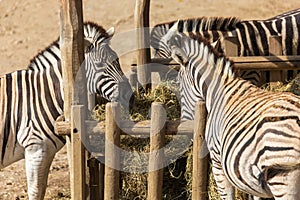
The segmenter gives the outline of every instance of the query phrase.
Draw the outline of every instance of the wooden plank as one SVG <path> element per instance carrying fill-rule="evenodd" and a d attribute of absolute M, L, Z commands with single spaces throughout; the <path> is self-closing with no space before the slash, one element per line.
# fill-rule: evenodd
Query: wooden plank
<path fill-rule="evenodd" d="M 243 70 L 276 70 L 299 69 L 300 65 L 300 56 L 250 56 L 248 57 L 229 57 L 229 60 L 231 60 L 234 62 L 235 68 Z M 166 65 L 172 65 L 175 70 L 179 70 L 179 66 L 175 61 L 171 61 L 168 59 L 152 59 L 151 62 L 154 63 L 160 63 Z M 151 67 L 151 71 L 158 71 L 162 68 L 159 65 Z"/>
<path fill-rule="evenodd" d="M 165 132 L 166 112 L 163 104 L 158 102 L 153 102 L 151 109 L 151 117 L 150 140 L 150 150 L 149 161 L 148 184 L 148 198 L 146 199 L 153 200 L 158 200 L 162 199 L 163 178 L 164 158 L 164 148 L 163 150 L 164 144 Z"/>
<path fill-rule="evenodd" d="M 227 36 L 226 38 L 225 36 L 224 42 L 225 50 L 225 54 L 227 57 L 232 56 L 238 56 L 238 38 L 235 36 Z"/>
<path fill-rule="evenodd" d="M 193 162 L 192 185 L 192 199 L 195 200 L 204 200 L 208 199 L 208 156 L 207 154 L 204 158 L 203 156 L 205 155 L 201 155 L 201 151 L 203 147 L 203 145 L 205 141 L 205 134 L 206 118 L 207 114 L 205 104 L 205 102 L 201 101 L 196 103 L 195 108 L 195 121 L 194 126 L 193 149 Z"/>
<path fill-rule="evenodd" d="M 119 199 L 119 172 L 118 170 L 120 166 L 120 156 L 119 152 L 118 147 L 120 147 L 120 130 L 117 124 L 119 123 L 120 119 L 119 120 L 120 112 L 120 107 L 118 103 L 114 102 L 106 104 L 106 112 L 105 145 L 105 175 L 104 179 L 105 183 L 104 188 L 104 200 L 114 200 Z"/>
<path fill-rule="evenodd" d="M 236 69 L 245 70 L 260 70 L 265 71 L 284 70 L 295 70 L 299 69 L 299 61 L 295 62 L 264 62 L 258 63 L 260 62 L 254 63 L 255 62 L 247 63 L 235 63 L 234 65 Z"/>
<path fill-rule="evenodd" d="M 278 56 L 282 55 L 282 37 L 280 36 L 270 36 L 269 39 L 269 54 L 274 56 Z M 279 70 L 281 71 L 274 71 L 270 72 L 270 82 L 283 81 L 284 76 L 283 74 L 283 70 Z"/>
<path fill-rule="evenodd" d="M 238 57 L 228 57 L 228 58 L 236 63 L 253 63 L 251 62 L 258 63 L 279 62 L 289 62 L 293 63 L 300 62 L 300 56 L 298 55 L 290 55 L 288 56 L 256 56 Z M 178 65 L 176 62 L 170 59 L 156 58 L 154 58 L 150 61 L 153 63 L 158 63 L 168 65 Z"/>
<path fill-rule="evenodd" d="M 150 133 L 150 129 L 151 125 L 149 120 L 145 121 L 134 123 L 131 121 L 121 121 L 120 123 L 121 135 L 149 135 Z M 189 121 L 180 122 L 180 120 L 175 120 L 177 121 L 166 121 L 166 135 L 192 135 L 194 131 L 193 128 L 193 121 Z M 105 134 L 105 122 L 90 121 L 86 121 L 86 132 L 91 135 Z M 60 135 L 66 135 L 70 134 L 70 123 L 66 122 L 56 122 L 55 127 L 55 132 Z"/>
<path fill-rule="evenodd" d="M 150 51 L 149 30 L 149 16 L 150 4 L 150 0 L 136 0 L 135 9 L 134 19 L 135 23 L 137 42 L 137 73 L 139 82 L 144 86 L 142 87 L 146 87 L 146 84 L 150 84 L 151 83 L 151 79 L 149 70 L 147 66 L 148 62 L 149 64 L 151 60 Z"/>
<path fill-rule="evenodd" d="M 85 185 L 86 181 L 85 170 L 85 150 L 84 146 L 81 141 L 81 135 L 86 135 L 85 128 L 85 110 L 84 106 L 80 105 L 74 105 L 76 106 L 72 106 L 71 114 L 75 117 L 73 117 L 74 123 L 70 123 L 72 124 L 71 130 L 73 130 L 73 133 L 71 135 L 71 139 L 72 143 L 71 147 L 72 157 L 72 165 L 71 172 L 72 176 L 71 195 L 72 199 L 77 200 L 85 200 Z"/>

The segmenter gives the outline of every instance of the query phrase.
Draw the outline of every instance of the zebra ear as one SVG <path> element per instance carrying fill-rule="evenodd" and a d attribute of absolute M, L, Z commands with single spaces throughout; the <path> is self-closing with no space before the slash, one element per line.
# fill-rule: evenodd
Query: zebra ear
<path fill-rule="evenodd" d="M 110 38 L 113 37 L 114 33 L 115 33 L 115 31 L 114 27 L 109 28 L 106 32 L 109 36 Z"/>
<path fill-rule="evenodd" d="M 161 41 L 167 44 L 173 36 L 177 33 L 178 33 L 179 20 L 175 23 L 174 24 L 162 38 Z"/>
<path fill-rule="evenodd" d="M 171 56 L 174 60 L 175 61 L 181 65 L 183 65 L 183 66 L 188 62 L 188 58 L 185 52 L 181 49 L 176 46 L 172 46 L 171 49 Z"/>

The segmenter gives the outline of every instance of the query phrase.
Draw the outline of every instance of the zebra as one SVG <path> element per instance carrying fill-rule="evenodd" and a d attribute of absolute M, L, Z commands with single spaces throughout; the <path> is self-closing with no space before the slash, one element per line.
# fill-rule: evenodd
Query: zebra
<path fill-rule="evenodd" d="M 228 36 L 236 36 L 238 39 L 238 56 L 267 56 L 270 54 L 269 49 L 269 43 L 268 38 L 271 36 L 282 36 L 282 41 L 283 55 L 300 55 L 300 9 L 296 9 L 291 11 L 287 12 L 265 20 L 241 20 L 236 17 L 203 17 L 191 19 L 179 20 L 178 31 L 185 33 L 192 32 L 195 34 L 200 34 L 211 42 L 216 44 L 219 52 L 224 54 L 224 38 Z M 155 25 L 151 32 L 151 46 L 154 48 L 156 57 L 170 58 L 169 52 L 170 52 L 161 40 L 161 39 L 174 24 L 176 21 L 161 24 Z M 245 79 L 246 79 L 257 85 L 261 85 L 261 73 L 257 71 L 243 71 L 240 75 Z M 287 78 L 288 79 L 292 78 L 295 75 L 290 71 Z M 269 77 L 267 74 L 266 81 L 269 82 Z"/>
<path fill-rule="evenodd" d="M 178 75 L 180 85 L 181 103 L 183 114 L 182 118 L 193 119 L 195 103 L 199 100 L 204 100 L 208 115 L 205 133 L 205 138 L 212 162 L 212 170 L 217 184 L 221 199 L 234 199 L 234 186 L 240 190 L 258 197 L 281 199 L 299 199 L 300 189 L 300 97 L 290 93 L 284 92 L 278 93 L 266 91 L 238 77 L 234 71 L 234 64 L 223 55 L 218 54 L 208 42 L 200 36 L 190 33 L 189 36 L 178 32 L 176 27 L 169 30 L 164 39 L 170 50 L 171 57 L 181 66 Z"/>
<path fill-rule="evenodd" d="M 43 199 L 45 194 L 48 176 L 49 168 L 56 153 L 62 148 L 65 143 L 65 138 L 54 133 L 54 124 L 56 119 L 63 114 L 63 105 L 64 101 L 63 94 L 61 56 L 60 48 L 58 39 L 45 49 L 36 55 L 31 61 L 27 69 L 17 71 L 3 75 L 0 80 L 0 99 L 1 105 L 0 112 L 1 116 L 0 135 L 0 169 L 5 167 L 21 159 L 25 158 L 28 192 L 29 200 Z M 85 60 L 83 64 L 86 70 L 87 86 L 89 92 L 98 94 L 110 101 L 118 101 L 126 105 L 133 103 L 133 94 L 129 83 L 121 69 L 116 53 L 110 47 L 109 41 L 115 33 L 113 28 L 106 30 L 95 23 L 89 22 L 84 24 L 84 35 L 85 43 L 88 45 L 85 51 Z"/>

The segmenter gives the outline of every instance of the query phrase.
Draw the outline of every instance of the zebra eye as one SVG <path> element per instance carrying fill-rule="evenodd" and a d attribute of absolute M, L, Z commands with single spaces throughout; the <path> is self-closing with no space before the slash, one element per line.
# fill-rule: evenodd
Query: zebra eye
<path fill-rule="evenodd" d="M 117 57 L 113 55 L 109 55 L 109 61 L 114 62 L 117 60 Z"/>
<path fill-rule="evenodd" d="M 97 70 L 103 71 L 107 69 L 107 65 L 101 61 L 95 61 L 95 65 Z"/>

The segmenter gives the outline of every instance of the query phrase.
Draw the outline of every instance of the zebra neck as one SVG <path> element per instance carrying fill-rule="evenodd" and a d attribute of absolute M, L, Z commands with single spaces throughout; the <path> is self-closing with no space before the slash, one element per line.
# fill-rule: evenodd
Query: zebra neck
<path fill-rule="evenodd" d="M 212 106 L 217 98 L 221 95 L 225 95 L 226 91 L 226 85 L 231 82 L 235 80 L 236 78 L 232 68 L 232 63 L 229 61 L 224 57 L 220 57 L 215 62 L 211 62 L 214 60 L 210 59 L 209 59 L 207 68 L 205 70 L 201 76 L 199 83 L 200 83 L 199 87 L 201 87 L 202 94 L 206 103 L 206 107 L 208 111 L 210 111 Z"/>

